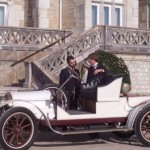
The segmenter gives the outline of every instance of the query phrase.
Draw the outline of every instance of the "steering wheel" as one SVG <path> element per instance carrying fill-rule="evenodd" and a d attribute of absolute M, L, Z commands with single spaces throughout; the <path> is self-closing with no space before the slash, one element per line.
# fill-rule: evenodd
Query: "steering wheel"
<path fill-rule="evenodd" d="M 54 106 L 55 109 L 57 105 L 63 109 L 66 110 L 67 108 L 67 97 L 65 92 L 61 87 L 60 89 L 59 85 L 55 84 L 48 84 L 48 85 L 41 87 L 40 90 L 49 90 L 50 91 L 52 95 L 52 99 Z"/>

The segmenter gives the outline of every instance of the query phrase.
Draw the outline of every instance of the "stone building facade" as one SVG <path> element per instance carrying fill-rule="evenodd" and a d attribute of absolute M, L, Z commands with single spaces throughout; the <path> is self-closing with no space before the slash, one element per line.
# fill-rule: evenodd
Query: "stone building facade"
<path fill-rule="evenodd" d="M 80 32 L 88 29 L 97 24 L 102 25 L 109 25 L 116 26 L 118 22 L 119 27 L 120 26 L 127 27 L 137 27 L 139 26 L 139 22 L 138 20 L 139 16 L 138 11 L 139 13 L 139 1 L 137 0 L 88 0 L 64 0 L 63 9 L 63 13 L 62 17 L 63 19 L 62 26 L 65 30 L 65 28 L 72 30 L 76 33 L 80 33 Z M 94 18 L 95 22 L 92 22 Z M 96 17 L 93 16 L 95 15 Z"/>
<path fill-rule="evenodd" d="M 117 56 L 123 58 L 125 62 L 128 67 L 130 73 L 131 83 L 132 87 L 131 85 L 131 92 L 133 93 L 137 93 L 141 94 L 139 93 L 145 94 L 150 93 L 150 56 L 148 55 L 132 55 L 124 54 L 120 54 Z"/>
<path fill-rule="evenodd" d="M 111 25 L 115 26 L 117 25 L 125 27 L 146 27 L 145 22 L 147 18 L 147 14 L 149 6 L 149 0 L 110 0 L 43 0 L 0 0 L 0 9 L 2 13 L 0 17 L 4 17 L 4 22 L 1 23 L 1 25 L 9 26 L 26 27 L 36 27 L 43 28 L 60 29 L 64 29 L 71 30 L 76 34 L 81 32 L 90 28 L 95 24 L 104 25 Z M 94 18 L 94 23 L 93 21 Z"/>
<path fill-rule="evenodd" d="M 0 9 L 1 13 L 0 20 L 1 20 L 0 25 L 8 26 L 25 27 L 35 27 L 42 28 L 59 29 L 63 29 L 72 30 L 76 34 L 77 34 L 92 27 L 92 26 L 96 24 L 103 25 L 111 25 L 115 26 L 117 25 L 125 27 L 136 27 L 149 28 L 149 13 L 150 0 L 92 0 L 37 0 L 0 0 Z"/>
<path fill-rule="evenodd" d="M 40 28 L 55 29 L 68 30 L 72 30 L 75 36 L 97 24 L 100 25 L 106 25 L 119 26 L 131 28 L 141 28 L 150 29 L 150 0 L 0 0 L 0 26 L 30 27 Z M 123 54 L 117 55 L 124 59 L 129 69 L 131 75 L 132 89 L 132 93 L 150 93 L 150 55 L 141 55 L 137 52 L 136 54 L 131 54 L 129 51 L 128 54 Z M 8 58 L 9 53 L 13 56 L 15 52 L 8 52 L 1 51 L 0 54 L 0 71 L 4 70 L 3 65 L 6 61 L 10 63 L 13 58 Z M 24 74 L 23 70 L 20 74 Z M 18 74 L 14 75 L 17 76 Z M 9 70 L 9 68 L 6 69 Z"/>
<path fill-rule="evenodd" d="M 150 29 L 150 0 L 139 0 L 139 27 L 141 28 Z"/>

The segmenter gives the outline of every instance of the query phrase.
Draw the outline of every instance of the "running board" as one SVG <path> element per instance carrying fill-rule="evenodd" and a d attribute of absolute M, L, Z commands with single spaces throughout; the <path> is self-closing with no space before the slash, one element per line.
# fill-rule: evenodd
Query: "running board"
<path fill-rule="evenodd" d="M 101 129 L 90 129 L 86 130 L 88 129 L 84 130 L 72 130 L 68 131 L 70 130 L 66 131 L 68 130 L 64 131 L 61 131 L 60 134 L 63 135 L 79 134 L 83 134 L 96 133 L 108 132 L 119 131 L 129 131 L 132 129 L 126 128 L 105 128 Z"/>

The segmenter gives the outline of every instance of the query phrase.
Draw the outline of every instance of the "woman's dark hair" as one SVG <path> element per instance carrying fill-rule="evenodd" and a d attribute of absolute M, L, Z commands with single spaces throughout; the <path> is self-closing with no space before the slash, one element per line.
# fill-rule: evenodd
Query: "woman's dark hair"
<path fill-rule="evenodd" d="M 92 59 L 96 61 L 97 63 L 99 59 L 99 55 L 96 54 L 98 53 L 91 53 L 90 55 L 89 53 L 88 59 Z"/>
<path fill-rule="evenodd" d="M 67 60 L 67 62 L 68 64 L 70 60 L 75 59 L 74 57 L 70 55 L 71 56 L 68 56 L 66 60 Z"/>

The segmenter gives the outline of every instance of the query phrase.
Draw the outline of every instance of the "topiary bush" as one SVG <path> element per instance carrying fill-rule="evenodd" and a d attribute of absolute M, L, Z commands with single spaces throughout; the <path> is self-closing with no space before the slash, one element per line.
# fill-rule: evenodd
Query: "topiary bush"
<path fill-rule="evenodd" d="M 121 58 L 119 58 L 115 55 L 109 52 L 104 51 L 100 50 L 96 52 L 97 54 L 98 56 L 99 54 L 99 63 L 101 64 L 108 70 L 112 73 L 115 74 L 121 74 L 123 77 L 123 81 L 124 83 L 128 83 L 131 84 L 130 75 L 129 71 L 123 59 Z"/>

